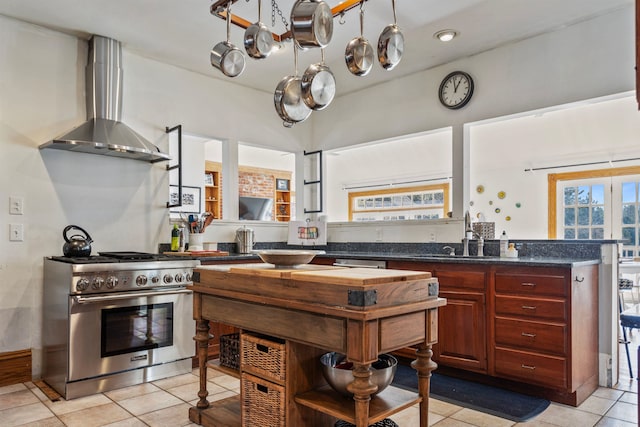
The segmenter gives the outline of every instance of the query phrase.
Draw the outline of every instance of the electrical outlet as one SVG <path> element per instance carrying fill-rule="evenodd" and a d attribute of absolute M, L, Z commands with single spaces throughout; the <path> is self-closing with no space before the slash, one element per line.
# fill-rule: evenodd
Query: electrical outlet
<path fill-rule="evenodd" d="M 24 241 L 24 228 L 23 224 L 10 224 L 10 233 L 9 240 L 12 241 Z"/>
<path fill-rule="evenodd" d="M 24 206 L 24 198 L 22 197 L 10 196 L 9 205 L 9 213 L 12 215 L 21 215 L 23 214 Z"/>
<path fill-rule="evenodd" d="M 434 242 L 436 241 L 436 234 L 435 232 L 431 232 L 429 235 L 429 241 Z"/>
<path fill-rule="evenodd" d="M 376 228 L 376 241 L 382 241 L 383 239 L 382 229 L 380 228 Z"/>

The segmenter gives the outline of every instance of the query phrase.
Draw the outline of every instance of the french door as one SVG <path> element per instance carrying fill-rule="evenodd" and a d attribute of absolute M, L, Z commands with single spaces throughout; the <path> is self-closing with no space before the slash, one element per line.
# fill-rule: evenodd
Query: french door
<path fill-rule="evenodd" d="M 612 176 L 599 176 L 587 178 L 569 179 L 562 179 L 561 175 L 556 181 L 556 234 L 557 238 L 574 240 L 605 239 L 624 239 L 622 257 L 629 257 L 640 256 L 640 174 L 628 175 L 620 175 L 612 174 Z M 597 175 L 597 171 L 591 171 L 590 176 Z M 573 176 L 566 173 L 566 178 Z"/>

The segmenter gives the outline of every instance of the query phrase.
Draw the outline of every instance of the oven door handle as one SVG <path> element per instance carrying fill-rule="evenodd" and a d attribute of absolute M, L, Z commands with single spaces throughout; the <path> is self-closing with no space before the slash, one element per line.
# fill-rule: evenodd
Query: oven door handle
<path fill-rule="evenodd" d="M 97 303 L 99 302 L 119 300 L 143 297 L 161 296 L 165 295 L 180 294 L 189 294 L 193 292 L 192 290 L 181 288 L 182 289 L 167 291 L 136 292 L 103 295 L 99 296 L 74 296 L 75 303 L 84 304 Z"/>

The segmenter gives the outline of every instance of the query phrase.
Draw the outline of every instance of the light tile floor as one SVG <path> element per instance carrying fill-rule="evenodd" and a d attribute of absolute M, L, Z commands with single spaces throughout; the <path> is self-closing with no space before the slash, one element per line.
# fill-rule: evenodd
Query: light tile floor
<path fill-rule="evenodd" d="M 113 427 L 137 427 L 141 426 L 164 427 L 196 426 L 188 420 L 188 408 L 196 403 L 199 384 L 198 371 L 194 369 L 192 373 L 67 401 L 63 400 L 52 402 L 32 382 L 0 387 L 0 427 L 24 426 L 55 427 L 61 426 L 78 427 L 108 426 Z M 632 380 L 627 377 L 621 381 L 619 389 L 600 388 L 578 408 L 553 403 L 540 415 L 525 423 L 518 423 L 434 399 L 430 400 L 430 426 L 445 427 L 495 427 L 522 426 L 541 427 L 545 426 L 586 427 L 590 426 L 607 427 L 637 426 L 637 380 Z M 214 401 L 239 393 L 240 384 L 238 379 L 210 369 L 208 373 L 209 400 Z M 414 406 L 391 417 L 401 427 L 418 426 L 418 408 Z"/>

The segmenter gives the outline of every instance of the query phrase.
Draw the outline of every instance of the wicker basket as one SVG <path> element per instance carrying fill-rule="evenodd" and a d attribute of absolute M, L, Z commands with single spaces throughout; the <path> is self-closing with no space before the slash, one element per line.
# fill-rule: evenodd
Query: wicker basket
<path fill-rule="evenodd" d="M 285 343 L 280 340 L 255 334 L 243 333 L 241 337 L 241 354 L 242 371 L 248 371 L 270 381 L 281 382 L 285 381 Z"/>
<path fill-rule="evenodd" d="M 254 426 L 285 427 L 285 394 L 284 387 L 259 378 L 244 372 L 241 373 L 242 426 Z"/>
<path fill-rule="evenodd" d="M 234 334 L 220 335 L 220 354 L 219 358 L 221 366 L 227 367 L 238 371 L 240 367 L 240 333 L 232 333 Z"/>

